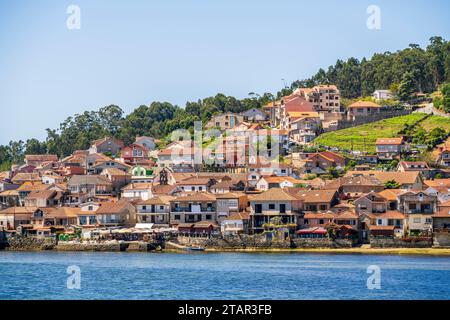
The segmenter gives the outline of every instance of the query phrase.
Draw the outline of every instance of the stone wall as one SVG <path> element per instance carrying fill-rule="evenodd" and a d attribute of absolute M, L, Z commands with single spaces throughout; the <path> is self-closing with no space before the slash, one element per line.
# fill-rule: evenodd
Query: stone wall
<path fill-rule="evenodd" d="M 56 238 L 40 238 L 29 236 L 15 235 L 7 238 L 7 241 L 4 247 L 5 250 L 16 251 L 32 251 L 49 250 L 53 250 L 56 245 Z"/>
<path fill-rule="evenodd" d="M 353 244 L 353 241 L 349 239 L 335 239 L 335 240 L 327 238 L 293 238 L 294 247 L 299 248 L 351 248 Z"/>
<path fill-rule="evenodd" d="M 450 233 L 448 232 L 434 232 L 433 235 L 433 246 L 436 247 L 450 247 Z"/>
<path fill-rule="evenodd" d="M 221 237 L 190 237 L 180 236 L 177 238 L 177 242 L 182 245 L 189 246 L 198 246 L 206 248 L 221 249 L 243 249 L 247 248 L 266 249 L 279 249 L 302 248 L 349 248 L 353 245 L 352 240 L 346 239 L 338 239 L 334 240 L 326 238 L 298 238 L 283 240 L 267 240 L 266 236 L 262 234 L 256 235 L 233 235 Z"/>
<path fill-rule="evenodd" d="M 370 246 L 373 248 L 428 248 L 432 247 L 432 238 L 427 239 L 410 239 L 408 242 L 400 238 L 396 238 L 374 237 L 370 237 Z"/>
<path fill-rule="evenodd" d="M 55 248 L 56 250 L 61 251 L 110 251 L 114 252 L 126 250 L 127 245 L 118 243 L 76 243 L 62 242 L 61 240 Z"/>

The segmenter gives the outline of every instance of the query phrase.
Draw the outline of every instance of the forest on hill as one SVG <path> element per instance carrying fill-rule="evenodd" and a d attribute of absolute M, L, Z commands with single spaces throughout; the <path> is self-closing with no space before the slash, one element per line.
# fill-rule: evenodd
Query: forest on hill
<path fill-rule="evenodd" d="M 346 61 L 339 60 L 326 70 L 320 69 L 312 78 L 295 81 L 288 87 L 282 89 L 275 94 L 269 93 L 258 94 L 251 92 L 248 97 L 241 99 L 219 93 L 214 96 L 187 103 L 182 107 L 166 102 L 153 102 L 149 105 L 141 105 L 127 115 L 119 106 L 113 105 L 103 107 L 96 111 L 89 111 L 69 117 L 56 129 L 46 129 L 47 137 L 43 142 L 33 138 L 23 141 L 12 141 L 7 145 L 0 146 L 0 171 L 9 169 L 11 163 L 22 163 L 25 154 L 38 154 L 47 153 L 56 154 L 61 157 L 69 155 L 76 150 L 87 149 L 92 141 L 107 136 L 113 136 L 123 140 L 127 143 L 132 143 L 136 135 L 146 135 L 164 139 L 172 131 L 179 128 L 192 129 L 195 120 L 205 123 L 215 114 L 226 112 L 240 112 L 253 108 L 260 108 L 274 100 L 289 94 L 297 87 L 311 87 L 318 84 L 337 84 L 343 98 L 352 98 L 369 95 L 376 89 L 390 89 L 405 101 L 416 92 L 432 93 L 439 85 L 450 81 L 450 42 L 440 37 L 432 37 L 425 49 L 413 43 L 407 48 L 394 52 L 377 53 L 368 59 L 350 58 Z"/>

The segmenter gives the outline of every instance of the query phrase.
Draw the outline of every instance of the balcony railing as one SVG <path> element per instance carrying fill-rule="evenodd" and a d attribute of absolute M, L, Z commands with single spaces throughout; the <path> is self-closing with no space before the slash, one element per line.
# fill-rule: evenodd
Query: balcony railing
<path fill-rule="evenodd" d="M 196 210 L 197 208 L 196 209 L 188 207 L 174 207 L 170 209 L 173 212 L 180 212 L 197 213 L 201 213 L 206 212 L 204 213 L 211 212 L 215 212 L 217 208 L 213 207 L 209 207 L 205 208 L 205 207 L 200 208 L 200 210 Z"/>

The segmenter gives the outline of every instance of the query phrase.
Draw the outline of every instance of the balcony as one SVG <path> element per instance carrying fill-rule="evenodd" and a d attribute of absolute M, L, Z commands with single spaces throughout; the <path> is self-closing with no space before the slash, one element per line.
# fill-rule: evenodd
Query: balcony
<path fill-rule="evenodd" d="M 216 208 L 214 207 L 199 207 L 201 208 L 195 207 L 172 207 L 171 210 L 171 212 L 178 213 L 176 212 L 192 213 L 194 214 L 199 213 L 197 214 L 204 213 L 211 213 L 216 211 Z"/>

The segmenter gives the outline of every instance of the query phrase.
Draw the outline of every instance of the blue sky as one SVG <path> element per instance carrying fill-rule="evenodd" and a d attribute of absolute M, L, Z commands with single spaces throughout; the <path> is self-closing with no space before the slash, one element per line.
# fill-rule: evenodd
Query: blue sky
<path fill-rule="evenodd" d="M 113 103 L 119 105 L 127 112 L 142 104 L 148 104 L 155 100 L 168 101 L 179 105 L 220 92 L 238 97 L 244 97 L 250 92 L 275 92 L 283 86 L 283 78 L 287 83 L 311 76 L 321 67 L 325 68 L 340 58 L 371 56 L 375 52 L 394 51 L 415 43 L 425 46 L 431 36 L 438 35 L 450 39 L 450 1 L 324 0 L 320 1 L 204 0 L 162 0 L 158 1 L 78 0 L 67 1 L 41 0 L 0 0 L 0 96 L 1 126 L 0 145 L 12 139 L 45 138 L 45 128 L 56 128 L 67 116 L 87 110 L 94 110 Z M 367 7 L 373 3 L 381 8 L 381 30 L 370 30 L 366 27 Z M 81 8 L 81 30 L 67 30 L 67 8 L 72 3 Z"/>

